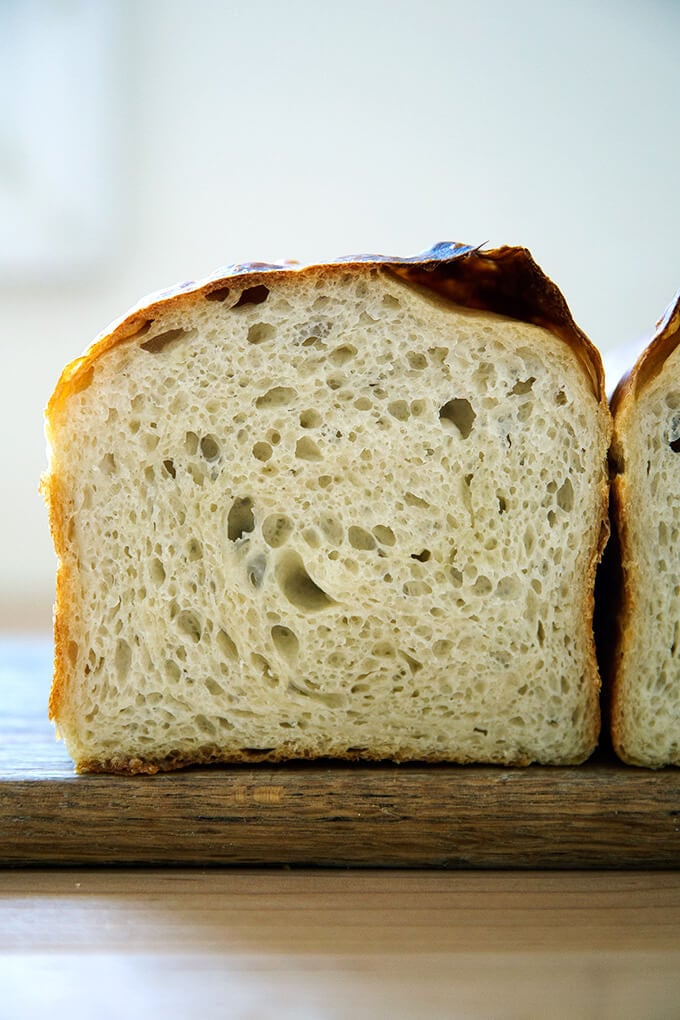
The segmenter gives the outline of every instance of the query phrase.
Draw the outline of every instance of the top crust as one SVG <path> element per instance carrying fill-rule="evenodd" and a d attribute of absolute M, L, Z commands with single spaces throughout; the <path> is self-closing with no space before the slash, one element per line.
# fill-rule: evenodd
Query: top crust
<path fill-rule="evenodd" d="M 624 375 L 618 383 L 611 398 L 611 408 L 614 415 L 624 412 L 628 405 L 638 398 L 642 390 L 646 386 L 658 375 L 667 359 L 675 350 L 680 342 L 680 290 L 657 323 L 653 337 L 636 362 L 632 369 Z"/>
<path fill-rule="evenodd" d="M 393 272 L 403 281 L 430 291 L 460 306 L 499 314 L 548 329 L 574 350 L 598 400 L 606 400 L 604 372 L 599 352 L 575 322 L 561 292 L 539 267 L 526 248 L 506 246 L 485 251 L 455 242 L 442 242 L 422 254 L 409 258 L 366 255 L 351 256 L 328 264 L 308 265 L 251 263 L 228 267 L 199 282 L 187 282 L 145 298 L 124 317 L 110 327 L 79 357 L 66 366 L 48 403 L 46 414 L 48 441 L 51 426 L 69 396 L 85 385 L 94 362 L 112 348 L 147 330 L 156 315 L 178 305 L 191 303 L 236 284 L 242 286 L 244 276 L 248 276 L 248 287 L 266 285 L 275 276 L 279 281 L 298 275 L 325 277 L 340 273 L 365 273 L 378 266 Z"/>

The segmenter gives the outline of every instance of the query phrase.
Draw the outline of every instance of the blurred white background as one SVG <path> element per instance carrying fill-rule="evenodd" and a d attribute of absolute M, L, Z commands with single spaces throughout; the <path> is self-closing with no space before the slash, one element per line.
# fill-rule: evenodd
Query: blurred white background
<path fill-rule="evenodd" d="M 524 244 L 563 290 L 578 322 L 603 351 L 641 340 L 680 286 L 680 232 L 678 112 L 680 97 L 680 4 L 674 0 L 572 0 L 568 3 L 495 0 L 347 0 L 333 4 L 299 0 L 222 3 L 205 0 L 0 0 L 0 334 L 2 361 L 0 626 L 49 626 L 55 563 L 37 481 L 45 465 L 42 410 L 64 363 L 76 356 L 105 325 L 150 290 L 209 273 L 222 263 L 292 257 L 308 262 L 360 251 L 412 254 L 439 240 Z"/>

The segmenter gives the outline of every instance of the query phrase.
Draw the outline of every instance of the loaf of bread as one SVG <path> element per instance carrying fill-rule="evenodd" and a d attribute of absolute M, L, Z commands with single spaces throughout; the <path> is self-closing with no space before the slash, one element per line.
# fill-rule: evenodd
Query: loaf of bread
<path fill-rule="evenodd" d="M 611 404 L 614 414 L 612 510 L 620 548 L 623 589 L 612 682 L 611 728 L 614 747 L 619 757 L 630 764 L 657 767 L 680 762 L 680 293 L 657 327 L 656 335 L 615 391 Z"/>
<path fill-rule="evenodd" d="M 599 682 L 592 633 L 594 572 L 606 537 L 610 421 L 599 355 L 573 321 L 563 298 L 523 248 L 481 251 L 446 243 L 410 260 L 362 256 L 319 267 L 245 265 L 147 300 L 65 369 L 47 408 L 50 465 L 44 484 L 58 560 L 54 678 L 49 711 L 80 771 L 152 772 L 197 763 L 320 757 L 502 763 L 577 763 L 588 757 L 597 741 Z"/>

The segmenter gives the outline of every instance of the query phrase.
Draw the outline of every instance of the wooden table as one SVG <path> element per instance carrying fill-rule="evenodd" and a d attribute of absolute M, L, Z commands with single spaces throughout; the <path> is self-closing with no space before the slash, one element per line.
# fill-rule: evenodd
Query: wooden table
<path fill-rule="evenodd" d="M 467 812 L 465 824 L 431 802 L 418 805 L 418 769 L 357 770 L 344 778 L 348 792 L 354 774 L 355 796 L 329 813 L 330 788 L 324 774 L 283 769 L 197 770 L 158 781 L 76 777 L 44 720 L 49 643 L 5 644 L 0 689 L 4 731 L 0 738 L 0 939 L 0 1020 L 66 1015 L 72 1020 L 219 1018 L 320 1020 L 352 1017 L 570 1018 L 675 1020 L 680 1014 L 680 872 L 677 867 L 679 770 L 623 772 L 610 762 L 596 763 L 588 773 L 552 773 L 553 790 L 542 794 L 543 770 L 498 771 L 439 770 L 439 794 Z M 296 782 L 319 789 L 310 812 L 303 796 L 291 797 L 293 867 L 226 867 L 230 838 L 243 865 L 250 845 L 264 865 L 268 838 L 280 828 L 284 803 L 262 789 L 278 785 L 292 791 Z M 147 844 L 166 866 L 143 868 L 133 864 L 145 825 L 150 834 Z M 197 811 L 207 788 L 210 798 L 241 804 L 240 812 Z M 376 804 L 370 780 L 376 776 L 391 789 L 363 821 L 359 801 Z M 392 867 L 311 868 L 321 845 L 327 863 L 391 863 Z M 544 806 L 550 803 L 562 829 L 557 852 L 551 845 Z M 597 860 L 609 870 L 578 870 L 582 860 Z M 422 870 L 422 857 L 435 855 L 440 870 Z M 506 804 L 501 827 L 493 826 L 493 810 Z M 560 871 L 534 869 L 551 858 Z M 321 843 L 308 839 L 325 822 Z M 623 844 L 619 857 L 611 841 L 617 833 Z M 638 869 L 620 870 L 622 859 Z M 201 838 L 188 838 L 190 824 Z"/>
<path fill-rule="evenodd" d="M 604 1020 L 675 1020 L 680 1014 L 680 873 L 546 873 L 259 870 L 78 870 L 0 872 L 0 1015 L 8 1020 L 68 1016 L 70 1020 L 221 1018 L 312 1020 L 351 1018 L 556 1018 Z"/>

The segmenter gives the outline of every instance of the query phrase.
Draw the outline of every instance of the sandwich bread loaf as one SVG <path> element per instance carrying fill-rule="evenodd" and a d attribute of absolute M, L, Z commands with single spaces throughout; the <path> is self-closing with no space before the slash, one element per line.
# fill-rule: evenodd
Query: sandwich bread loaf
<path fill-rule="evenodd" d="M 588 757 L 597 742 L 599 682 L 592 635 L 594 573 L 607 533 L 607 468 L 610 422 L 599 355 L 572 320 L 563 298 L 523 248 L 480 250 L 445 243 L 414 259 L 359 257 L 319 267 L 246 265 L 150 299 L 115 326 L 64 371 L 47 409 L 49 468 L 43 483 L 58 560 L 54 678 L 49 711 L 80 771 L 152 772 L 197 763 L 319 757 L 505 763 L 577 763 Z"/>

